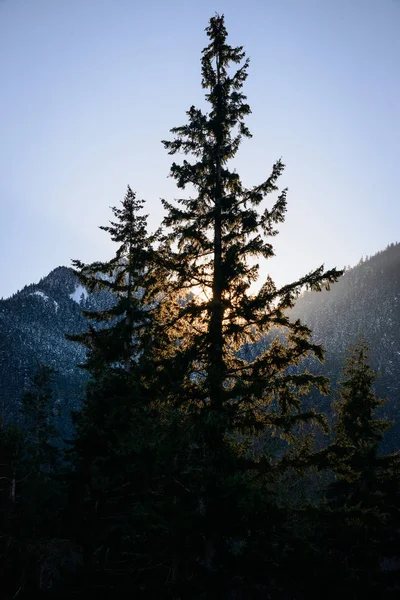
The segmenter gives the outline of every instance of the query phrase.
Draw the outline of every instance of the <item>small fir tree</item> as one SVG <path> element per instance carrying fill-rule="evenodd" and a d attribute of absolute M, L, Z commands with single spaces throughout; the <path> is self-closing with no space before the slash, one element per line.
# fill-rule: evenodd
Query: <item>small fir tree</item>
<path fill-rule="evenodd" d="M 377 398 L 373 390 L 373 385 L 376 379 L 376 375 L 369 363 L 369 349 L 363 340 L 351 350 L 346 360 L 340 392 L 340 399 L 335 405 L 338 417 L 337 423 L 335 428 L 337 441 L 341 444 L 350 446 L 355 460 L 360 460 L 363 456 L 367 457 L 372 453 L 376 456 L 385 431 L 392 425 L 385 420 L 376 418 L 375 411 L 385 404 L 385 400 Z"/>
<path fill-rule="evenodd" d="M 335 478 L 327 490 L 327 530 L 321 527 L 321 531 L 325 531 L 325 540 L 330 546 L 331 560 L 330 569 L 335 559 L 338 563 L 336 583 L 332 582 L 332 592 L 346 586 L 351 597 L 358 598 L 359 594 L 372 593 L 384 597 L 393 583 L 399 580 L 399 570 L 384 574 L 381 569 L 386 559 L 398 559 L 400 514 L 399 509 L 400 457 L 399 453 L 383 455 L 379 452 L 384 433 L 392 426 L 387 420 L 376 418 L 376 410 L 384 405 L 385 400 L 377 398 L 373 388 L 376 376 L 369 363 L 369 350 L 364 340 L 352 348 L 347 358 L 339 391 L 340 398 L 335 404 L 337 415 L 335 447 L 341 450 L 333 467 Z"/>

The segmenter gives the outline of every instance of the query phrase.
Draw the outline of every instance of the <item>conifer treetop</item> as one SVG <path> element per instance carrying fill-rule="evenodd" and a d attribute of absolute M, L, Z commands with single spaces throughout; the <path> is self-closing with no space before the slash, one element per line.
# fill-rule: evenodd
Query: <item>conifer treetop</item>
<path fill-rule="evenodd" d="M 90 371 L 103 370 L 105 360 L 113 368 L 129 370 L 141 354 L 141 349 L 151 329 L 152 314 L 160 288 L 156 274 L 154 243 L 158 234 L 151 235 L 147 233 L 147 215 L 142 214 L 145 202 L 138 198 L 128 185 L 125 196 L 119 207 L 111 207 L 115 220 L 108 225 L 99 227 L 110 235 L 112 241 L 118 245 L 114 256 L 109 261 L 85 264 L 78 260 L 73 261 L 75 271 L 81 282 L 91 292 L 100 292 L 104 290 L 108 291 L 107 307 L 96 310 L 83 310 L 83 315 L 98 325 L 89 325 L 88 331 L 82 334 L 67 335 L 68 339 L 81 343 L 89 349 L 88 359 L 83 366 Z M 99 325 L 106 323 L 106 327 L 102 329 Z"/>
<path fill-rule="evenodd" d="M 271 239 L 278 234 L 277 226 L 284 221 L 287 208 L 287 189 L 278 184 L 285 167 L 281 159 L 277 160 L 265 180 L 253 187 L 245 187 L 237 171 L 229 167 L 244 137 L 252 137 L 244 121 L 251 111 L 242 89 L 247 77 L 249 64 L 242 46 L 234 47 L 228 44 L 224 15 L 212 17 L 206 30 L 209 42 L 201 54 L 202 84 L 208 106 L 208 113 L 193 106 L 187 111 L 187 124 L 171 129 L 172 140 L 162 142 L 170 155 L 183 154 L 181 162 L 173 162 L 170 173 L 179 189 L 190 188 L 191 195 L 172 202 L 162 200 L 166 213 L 164 220 L 165 266 L 169 274 L 169 283 L 177 294 L 193 293 L 192 299 L 178 305 L 174 318 L 174 324 L 181 318 L 186 328 L 172 369 L 187 369 L 188 378 L 176 393 L 187 401 L 192 392 L 197 402 L 201 397 L 216 411 L 236 413 L 238 426 L 264 428 L 274 422 L 288 429 L 299 420 L 310 418 L 301 413 L 301 397 L 313 386 L 327 394 L 328 386 L 326 378 L 292 371 L 309 353 L 323 360 L 323 348 L 312 341 L 310 329 L 299 321 L 291 322 L 287 313 L 303 289 L 321 290 L 337 280 L 342 273 L 335 269 L 325 270 L 323 265 L 295 281 L 278 289 L 268 275 L 258 290 L 253 292 L 253 284 L 259 280 L 259 259 L 268 259 L 275 255 Z M 286 341 L 276 338 L 270 346 L 250 363 L 240 358 L 239 350 L 243 344 L 258 340 L 275 328 L 282 328 L 286 333 Z M 274 402 L 281 406 L 284 415 L 268 413 L 265 406 Z"/>
<path fill-rule="evenodd" d="M 283 311 L 292 306 L 303 288 L 318 290 L 328 288 L 342 273 L 334 269 L 326 271 L 323 265 L 294 282 L 278 289 L 268 275 L 257 294 L 250 293 L 250 286 L 259 279 L 259 266 L 254 260 L 274 256 L 274 250 L 270 239 L 278 234 L 277 225 L 284 222 L 287 208 L 287 189 L 279 189 L 278 180 L 286 167 L 280 158 L 276 161 L 269 176 L 261 183 L 249 188 L 244 187 L 237 172 L 228 168 L 228 162 L 236 155 L 243 137 L 252 137 L 245 123 L 245 118 L 251 111 L 241 90 L 248 74 L 249 63 L 242 46 L 233 47 L 228 44 L 224 15 L 212 17 L 206 30 L 210 42 L 202 51 L 202 87 L 207 90 L 206 99 L 211 109 L 206 113 L 192 106 L 187 112 L 188 124 L 170 129 L 174 139 L 162 142 L 171 156 L 180 153 L 194 157 L 193 163 L 185 158 L 181 163 L 173 162 L 170 173 L 179 188 L 194 187 L 197 193 L 195 197 L 177 199 L 177 204 L 162 200 L 167 213 L 163 223 L 168 231 L 166 242 L 179 250 L 169 266 L 176 279 L 176 287 L 180 289 L 194 287 L 200 288 L 204 296 L 209 297 L 217 282 L 220 288 L 222 301 L 231 322 L 241 320 L 241 331 L 247 335 L 256 329 L 262 330 L 274 320 L 281 325 L 288 325 Z M 263 200 L 272 193 L 277 196 L 271 207 L 260 208 Z M 231 67 L 240 64 L 239 68 L 231 74 Z"/>
<path fill-rule="evenodd" d="M 336 428 L 338 440 L 345 443 L 350 443 L 356 451 L 367 451 L 378 447 L 384 433 L 391 425 L 387 420 L 375 418 L 375 411 L 385 404 L 385 399 L 378 398 L 373 389 L 373 385 L 376 379 L 376 374 L 370 365 L 370 352 L 365 340 L 360 340 L 350 351 L 347 357 L 342 379 L 339 383 L 341 387 L 340 392 L 341 400 L 335 403 L 338 414 L 338 422 Z"/>

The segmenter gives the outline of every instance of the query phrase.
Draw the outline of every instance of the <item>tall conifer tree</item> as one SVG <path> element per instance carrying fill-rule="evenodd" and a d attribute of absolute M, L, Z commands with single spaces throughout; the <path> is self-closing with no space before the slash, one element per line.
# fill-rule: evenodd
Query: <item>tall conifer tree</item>
<path fill-rule="evenodd" d="M 187 488 L 196 489 L 205 541 L 202 562 L 208 573 L 221 575 L 229 553 L 227 549 L 233 538 L 245 545 L 250 541 L 244 534 L 248 523 L 240 529 L 240 498 L 239 489 L 255 471 L 268 478 L 290 465 L 299 464 L 299 457 L 288 451 L 277 461 L 253 452 L 255 436 L 279 433 L 289 436 L 297 425 L 314 420 L 323 421 L 315 411 L 303 412 L 301 398 L 314 386 L 323 392 L 327 392 L 327 379 L 307 373 L 299 373 L 294 370 L 309 353 L 323 359 L 322 347 L 312 342 L 310 329 L 299 321 L 291 322 L 286 313 L 304 288 L 319 290 L 335 282 L 341 273 L 335 269 L 325 271 L 323 266 L 292 283 L 278 289 L 268 276 L 257 293 L 252 285 L 258 280 L 259 268 L 254 259 L 270 259 L 275 254 L 270 239 L 277 234 L 276 226 L 285 220 L 287 189 L 279 191 L 278 180 L 284 169 L 283 161 L 277 160 L 268 179 L 253 187 L 246 188 L 235 170 L 227 165 L 235 156 L 243 138 L 252 137 L 244 121 L 251 110 L 242 91 L 249 64 L 242 47 L 228 45 L 224 17 L 217 15 L 211 19 L 206 31 L 210 41 L 202 53 L 202 82 L 209 108 L 207 113 L 193 106 L 187 111 L 188 123 L 172 129 L 174 140 L 162 142 L 169 153 L 191 155 L 194 159 L 172 164 L 171 174 L 180 189 L 194 188 L 196 195 L 177 200 L 179 204 L 163 201 L 167 214 L 163 222 L 168 231 L 164 240 L 170 256 L 164 260 L 170 271 L 170 286 L 182 295 L 191 290 L 193 296 L 177 306 L 178 316 L 174 312 L 173 325 L 180 321 L 184 330 L 174 355 L 163 364 L 167 373 L 174 373 L 175 377 L 166 378 L 165 394 L 175 406 L 180 406 L 191 415 L 196 442 L 193 447 L 192 466 Z M 256 340 L 275 327 L 283 328 L 287 339 L 277 337 L 261 355 L 249 362 L 241 358 L 239 350 L 242 344 Z M 274 193 L 278 194 L 271 206 L 262 207 L 263 199 Z M 301 452 L 304 458 L 308 451 L 305 445 Z"/>

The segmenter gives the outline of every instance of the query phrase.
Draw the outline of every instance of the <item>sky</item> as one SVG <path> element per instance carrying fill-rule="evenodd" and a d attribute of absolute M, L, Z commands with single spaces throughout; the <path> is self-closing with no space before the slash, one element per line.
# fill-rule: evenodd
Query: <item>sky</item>
<path fill-rule="evenodd" d="M 149 0 L 0 0 L 0 269 L 0 297 L 6 297 L 75 258 L 88 262 L 112 258 L 115 248 L 99 225 L 106 225 L 112 216 L 110 209 L 123 199 L 128 183 L 146 203 L 150 229 L 155 230 L 163 216 L 160 198 L 171 200 L 180 195 L 168 173 L 172 161 L 160 141 L 171 138 L 169 130 L 186 122 L 185 112 L 191 105 L 204 106 L 200 69 L 201 50 L 207 43 L 205 28 L 211 15 L 224 13 L 230 45 L 243 45 L 251 63 L 244 91 L 253 112 L 247 121 L 254 138 L 244 141 L 235 164 L 245 185 L 252 186 L 268 178 L 274 161 L 281 157 L 286 166 L 280 185 L 289 188 L 287 218 L 274 242 L 276 257 L 261 267 L 263 278 L 269 272 L 279 285 L 288 283 L 324 263 L 326 268 L 351 266 L 400 239 L 400 0 Z"/>

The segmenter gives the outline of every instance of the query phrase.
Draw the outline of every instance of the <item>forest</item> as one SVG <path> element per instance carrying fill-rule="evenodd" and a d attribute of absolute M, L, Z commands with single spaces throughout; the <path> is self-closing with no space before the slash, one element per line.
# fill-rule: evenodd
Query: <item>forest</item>
<path fill-rule="evenodd" d="M 274 256 L 273 240 L 287 212 L 287 190 L 279 185 L 285 165 L 277 158 L 267 179 L 247 189 L 231 164 L 244 138 L 252 138 L 245 119 L 251 112 L 244 91 L 250 65 L 242 46 L 230 46 L 223 16 L 212 16 L 206 30 L 208 42 L 201 55 L 201 85 L 205 92 L 207 113 L 191 105 L 184 125 L 171 128 L 171 138 L 162 143 L 173 159 L 170 174 L 182 196 L 172 203 L 163 199 L 164 219 L 158 231 L 148 232 L 146 204 L 129 186 L 120 204 L 112 208 L 112 222 L 101 227 L 115 244 L 115 254 L 108 262 L 73 262 L 74 275 L 85 293 L 73 310 L 82 312 L 78 329 L 61 332 L 83 374 L 84 392 L 72 411 L 71 428 L 57 429 L 56 368 L 32 357 L 36 372 L 24 388 L 18 407 L 0 420 L 0 594 L 6 600 L 17 598 L 223 600 L 296 600 L 312 598 L 397 598 L 400 590 L 400 460 L 395 423 L 375 385 L 381 375 L 372 367 L 374 346 L 382 335 L 365 321 L 356 342 L 347 350 L 343 364 L 334 364 L 333 353 L 316 339 L 325 327 L 328 339 L 334 340 L 338 315 L 327 306 L 336 289 L 349 290 L 345 272 L 320 266 L 291 283 L 278 288 L 270 277 L 260 278 L 260 264 Z M 39 306 L 45 294 L 28 290 L 22 298 Z M 309 299 L 315 291 L 323 300 L 316 309 Z M 9 375 L 7 393 L 20 384 Z M 61 299 L 50 305 L 54 316 L 60 309 Z M 340 373 L 333 391 L 329 375 Z M 394 397 L 398 389 L 389 379 Z M 381 303 L 389 315 L 391 306 Z M 318 367 L 326 360 L 326 372 Z"/>

